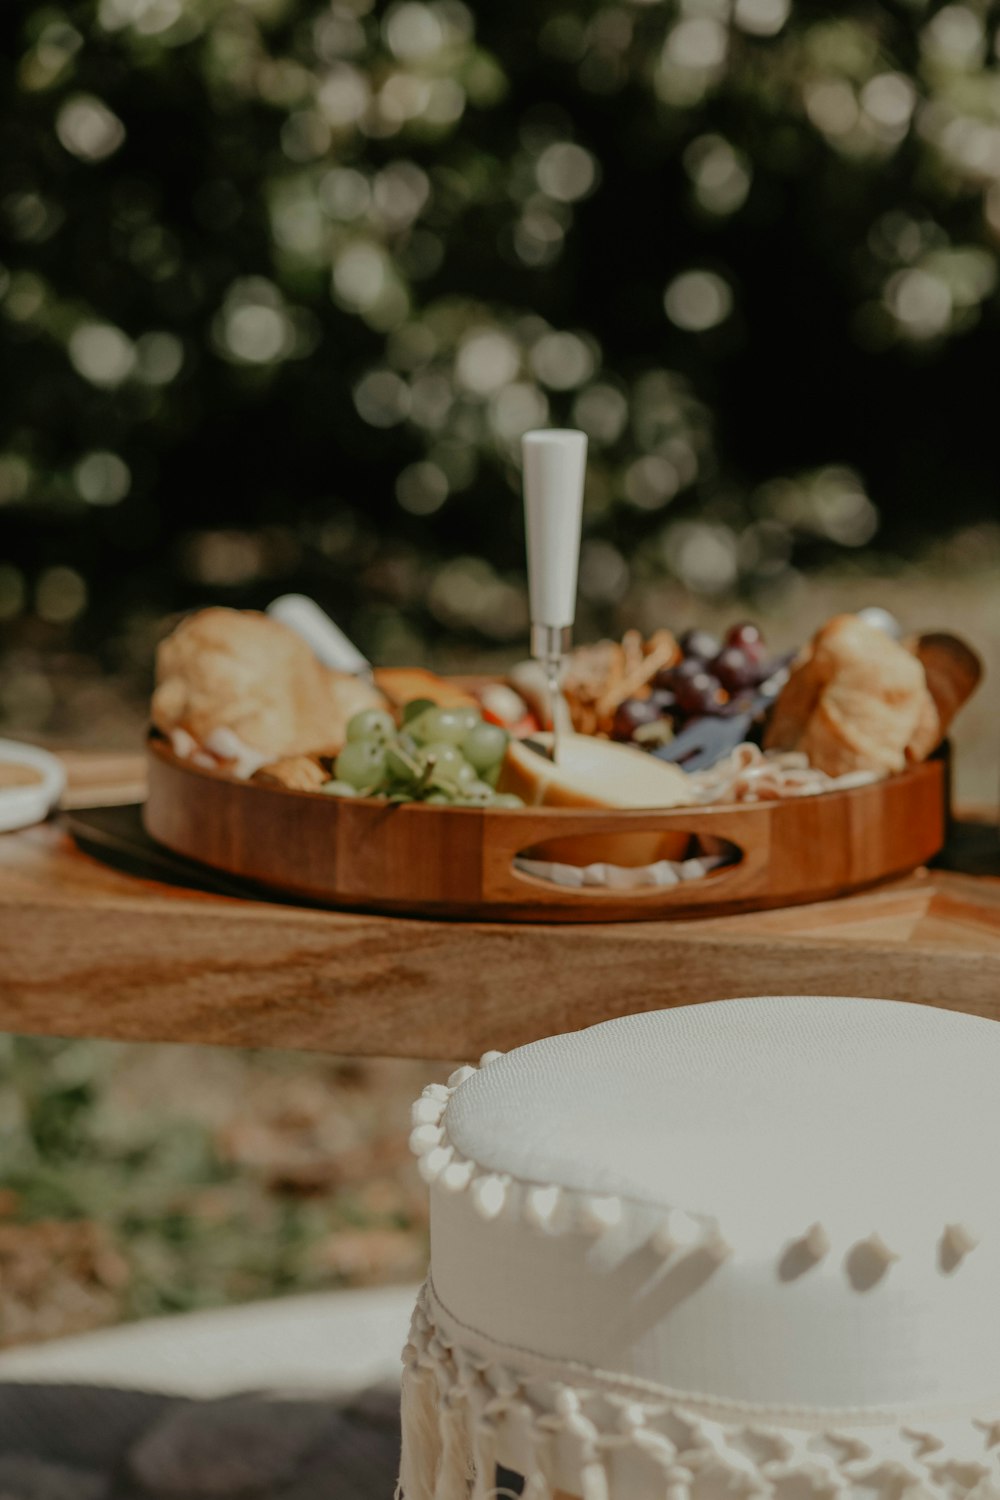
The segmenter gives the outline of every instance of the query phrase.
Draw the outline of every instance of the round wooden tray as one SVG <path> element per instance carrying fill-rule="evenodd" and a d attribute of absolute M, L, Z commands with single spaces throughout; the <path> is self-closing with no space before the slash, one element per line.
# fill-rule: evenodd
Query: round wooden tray
<path fill-rule="evenodd" d="M 149 738 L 149 789 L 143 817 L 148 834 L 170 849 L 212 867 L 316 904 L 397 914 L 528 922 L 634 921 L 780 906 L 831 898 L 910 870 L 937 854 L 944 843 L 947 782 L 946 760 L 930 760 L 889 779 L 854 789 L 768 803 L 657 810 L 478 809 L 330 797 L 244 782 L 179 761 L 162 738 Z M 622 835 L 662 835 L 663 852 L 672 856 L 692 838 L 731 844 L 736 861 L 699 878 L 671 886 L 621 890 L 560 886 L 515 868 L 515 858 L 543 845 L 550 860 L 560 852 L 573 864 L 573 841 L 586 837 L 590 860 L 596 836 L 620 840 Z"/>

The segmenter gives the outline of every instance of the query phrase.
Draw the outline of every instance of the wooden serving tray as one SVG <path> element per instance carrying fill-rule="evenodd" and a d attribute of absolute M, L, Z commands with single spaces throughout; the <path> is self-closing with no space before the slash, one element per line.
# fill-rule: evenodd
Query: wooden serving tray
<path fill-rule="evenodd" d="M 147 833 L 173 851 L 228 873 L 318 905 L 407 915 L 546 922 L 632 921 L 716 914 L 829 899 L 914 869 L 939 852 L 946 836 L 947 764 L 942 758 L 925 762 L 887 780 L 854 789 L 767 803 L 656 810 L 483 809 L 345 799 L 241 782 L 183 761 L 155 734 L 148 742 L 149 788 L 143 816 Z M 683 845 L 685 836 L 726 841 L 740 851 L 737 862 L 680 885 L 623 890 L 561 887 L 514 868 L 515 856 L 556 840 L 637 833 L 662 833 L 666 845 Z"/>

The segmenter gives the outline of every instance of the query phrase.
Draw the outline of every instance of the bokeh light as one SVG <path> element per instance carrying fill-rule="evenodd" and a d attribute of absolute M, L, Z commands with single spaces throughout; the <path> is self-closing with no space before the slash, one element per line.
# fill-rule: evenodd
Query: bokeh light
<path fill-rule="evenodd" d="M 131 474 L 127 465 L 118 454 L 106 451 L 94 451 L 83 456 L 74 467 L 73 474 L 75 486 L 81 498 L 89 504 L 99 506 L 117 505 L 128 494 L 131 484 Z"/>
<path fill-rule="evenodd" d="M 716 273 L 704 270 L 692 270 L 683 273 L 670 282 L 664 294 L 664 304 L 667 315 L 677 327 L 689 332 L 704 332 L 715 327 L 728 317 L 733 307 L 732 293 L 727 283 Z"/>
<path fill-rule="evenodd" d="M 61 625 L 69 624 L 80 616 L 86 608 L 88 594 L 85 581 L 77 571 L 68 566 L 59 565 L 44 569 L 37 582 L 35 592 L 35 609 L 40 618 L 49 623 Z"/>
<path fill-rule="evenodd" d="M 70 336 L 68 347 L 69 356 L 75 368 L 85 379 L 98 386 L 115 387 L 127 379 L 132 372 L 136 361 L 136 347 L 123 331 L 111 325 L 87 322 L 78 326 Z"/>
<path fill-rule="evenodd" d="M 124 143 L 126 131 L 122 121 L 98 98 L 87 95 L 73 96 L 62 105 L 56 119 L 56 131 L 60 141 L 67 151 L 86 162 L 99 162 L 112 155 Z"/>

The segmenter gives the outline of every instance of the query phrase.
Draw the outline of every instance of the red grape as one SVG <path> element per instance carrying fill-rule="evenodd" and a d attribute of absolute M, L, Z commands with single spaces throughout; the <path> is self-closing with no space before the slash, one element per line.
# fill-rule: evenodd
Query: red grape
<path fill-rule="evenodd" d="M 730 693 L 736 693 L 755 685 L 759 676 L 759 665 L 748 654 L 746 650 L 733 645 L 724 648 L 711 663 L 711 670 Z"/>
<path fill-rule="evenodd" d="M 693 658 L 703 663 L 711 661 L 719 652 L 722 644 L 709 632 L 701 629 L 693 628 L 684 633 L 679 642 L 682 652 L 686 658 Z"/>
<path fill-rule="evenodd" d="M 654 691 L 674 691 L 677 682 L 685 678 L 690 678 L 705 670 L 705 664 L 698 658 L 684 658 L 673 666 L 660 669 L 652 679 L 652 687 Z"/>
<path fill-rule="evenodd" d="M 763 635 L 758 626 L 751 622 L 745 621 L 732 626 L 726 634 L 726 647 L 731 646 L 746 651 L 755 659 L 759 659 L 763 655 L 764 645 Z"/>
<path fill-rule="evenodd" d="M 671 668 L 656 675 L 656 686 L 676 691 L 679 684 L 685 681 L 689 681 L 705 671 L 705 664 L 696 658 L 685 658 Z"/>
<path fill-rule="evenodd" d="M 656 721 L 662 716 L 659 708 L 652 699 L 627 698 L 617 707 L 612 724 L 611 737 L 616 740 L 625 741 L 630 740 L 636 728 Z"/>
<path fill-rule="evenodd" d="M 725 701 L 725 694 L 717 677 L 702 669 L 695 674 L 681 677 L 677 681 L 674 689 L 678 708 L 686 715 L 717 713 Z"/>
<path fill-rule="evenodd" d="M 665 716 L 673 713 L 677 707 L 676 695 L 671 689 L 662 687 L 654 687 L 650 700 L 656 707 L 661 715 Z"/>

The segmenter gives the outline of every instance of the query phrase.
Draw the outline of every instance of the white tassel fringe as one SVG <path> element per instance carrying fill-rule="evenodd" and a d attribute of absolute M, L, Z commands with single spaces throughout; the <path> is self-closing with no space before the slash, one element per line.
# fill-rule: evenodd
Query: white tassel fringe
<path fill-rule="evenodd" d="M 924 1447 L 914 1447 L 914 1418 L 889 1417 L 875 1424 L 864 1410 L 834 1414 L 820 1409 L 771 1409 L 746 1403 L 724 1403 L 654 1387 L 639 1391 L 605 1374 L 562 1367 L 532 1368 L 533 1356 L 483 1354 L 447 1332 L 448 1320 L 429 1287 L 421 1294 L 404 1360 L 402 1391 L 402 1454 L 397 1500 L 511 1500 L 497 1480 L 497 1460 L 524 1476 L 523 1500 L 561 1500 L 567 1493 L 581 1500 L 737 1500 L 783 1500 L 794 1493 L 808 1500 L 840 1495 L 867 1500 L 899 1500 L 905 1488 L 927 1500 L 1000 1500 L 1000 1446 L 987 1440 L 1000 1426 L 996 1412 L 920 1416 L 919 1431 L 929 1438 Z M 750 1431 L 768 1456 L 754 1457 L 745 1444 Z"/>

